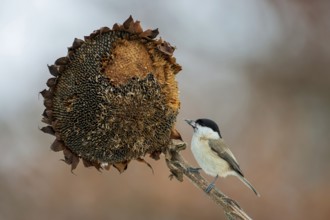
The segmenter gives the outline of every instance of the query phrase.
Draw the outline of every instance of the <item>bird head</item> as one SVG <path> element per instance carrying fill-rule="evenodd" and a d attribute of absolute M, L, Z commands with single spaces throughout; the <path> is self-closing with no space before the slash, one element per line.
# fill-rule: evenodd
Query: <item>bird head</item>
<path fill-rule="evenodd" d="M 185 120 L 189 125 L 193 127 L 194 131 L 194 135 L 196 135 L 201 138 L 214 139 L 222 138 L 221 135 L 218 125 L 213 121 L 209 119 L 199 119 L 195 121 L 193 120 Z"/>

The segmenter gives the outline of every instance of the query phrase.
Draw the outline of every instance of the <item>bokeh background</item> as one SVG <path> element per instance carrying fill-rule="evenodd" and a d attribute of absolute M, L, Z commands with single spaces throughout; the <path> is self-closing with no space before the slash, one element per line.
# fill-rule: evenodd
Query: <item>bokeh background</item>
<path fill-rule="evenodd" d="M 259 199 L 236 178 L 219 179 L 216 186 L 237 201 L 250 216 L 256 219 L 330 219 L 330 137 L 330 2 L 320 0 L 251 0 L 169 1 L 51 0 L 1 0 L 0 7 L 0 206 L 0 220 L 25 219 L 81 219 L 224 219 L 223 210 L 217 206 L 187 180 L 182 183 L 168 178 L 169 174 L 163 157 L 158 161 L 147 159 L 155 169 L 154 176 L 147 166 L 133 161 L 125 173 L 120 174 L 115 170 L 100 173 L 93 169 L 87 169 L 79 165 L 74 176 L 67 165 L 60 161 L 62 154 L 51 152 L 49 147 L 54 138 L 39 131 L 43 125 L 40 121 L 43 109 L 42 98 L 37 93 L 44 89 L 46 80 L 50 77 L 46 64 L 52 64 L 56 58 L 64 56 L 75 37 L 82 38 L 97 28 L 123 22 L 131 14 L 146 28 L 159 28 L 161 37 L 177 47 L 174 55 L 183 68 L 178 77 L 182 105 L 176 126 L 189 144 L 192 132 L 182 119 L 212 118 L 217 121 L 224 137 L 239 161 L 246 176 L 262 195 Z M 191 164 L 196 165 L 189 148 L 183 154 Z"/>

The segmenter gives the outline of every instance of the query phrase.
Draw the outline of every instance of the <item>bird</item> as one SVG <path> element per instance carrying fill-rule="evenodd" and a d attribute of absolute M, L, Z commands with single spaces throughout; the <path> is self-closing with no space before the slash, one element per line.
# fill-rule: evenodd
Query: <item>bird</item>
<path fill-rule="evenodd" d="M 184 120 L 192 127 L 194 131 L 191 142 L 191 149 L 194 156 L 196 160 L 201 168 L 195 168 L 191 167 L 187 169 L 190 172 L 197 172 L 201 169 L 207 174 L 215 177 L 205 190 L 206 193 L 208 193 L 215 187 L 215 183 L 219 176 L 222 177 L 226 177 L 229 175 L 236 176 L 260 198 L 260 195 L 250 182 L 245 178 L 243 173 L 235 157 L 231 151 L 225 143 L 222 137 L 218 125 L 212 120 L 203 118 L 195 121 L 193 120 Z"/>

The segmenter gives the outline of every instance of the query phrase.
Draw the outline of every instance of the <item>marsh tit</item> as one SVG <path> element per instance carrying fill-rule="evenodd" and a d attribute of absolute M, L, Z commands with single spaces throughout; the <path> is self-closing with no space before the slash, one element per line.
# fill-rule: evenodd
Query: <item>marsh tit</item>
<path fill-rule="evenodd" d="M 208 174 L 215 177 L 215 178 L 211 183 L 206 189 L 205 192 L 209 193 L 214 187 L 216 181 L 219 176 L 224 177 L 231 175 L 236 176 L 258 196 L 261 196 L 250 183 L 245 179 L 242 171 L 239 166 L 238 162 L 233 154 L 227 146 L 222 138 L 220 131 L 217 124 L 213 121 L 209 119 L 199 119 L 195 121 L 191 120 L 185 120 L 188 124 L 192 126 L 194 131 L 191 142 L 191 149 L 194 156 L 200 167 Z M 189 168 L 189 171 L 198 172 L 198 168 Z"/>

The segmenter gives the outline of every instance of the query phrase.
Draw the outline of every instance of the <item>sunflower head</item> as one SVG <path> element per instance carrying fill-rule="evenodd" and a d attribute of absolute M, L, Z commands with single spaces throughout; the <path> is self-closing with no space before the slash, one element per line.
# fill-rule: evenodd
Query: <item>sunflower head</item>
<path fill-rule="evenodd" d="M 52 151 L 63 151 L 65 162 L 71 165 L 71 169 L 75 169 L 81 158 L 85 167 L 94 166 L 98 169 L 108 169 L 113 165 L 121 172 L 125 170 L 129 162 L 135 159 L 141 161 L 147 153 L 156 160 L 170 142 L 180 104 L 175 76 L 181 69 L 172 55 L 175 48 L 161 39 L 155 40 L 159 29 L 143 31 L 139 21 L 134 21 L 131 16 L 121 25 L 115 24 L 112 29 L 105 27 L 95 31 L 83 40 L 75 39 L 72 46 L 68 50 L 67 56 L 57 59 L 54 64 L 49 66 L 49 73 L 54 76 L 47 81 L 48 88 L 40 92 L 44 99 L 45 108 L 42 121 L 48 125 L 42 128 L 43 132 L 54 135 L 56 139 L 51 146 Z"/>

